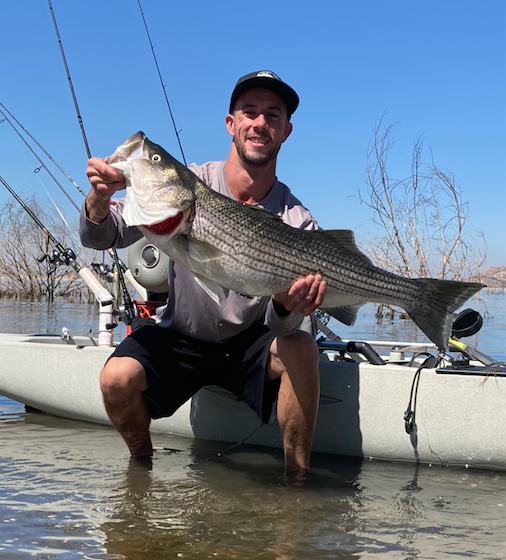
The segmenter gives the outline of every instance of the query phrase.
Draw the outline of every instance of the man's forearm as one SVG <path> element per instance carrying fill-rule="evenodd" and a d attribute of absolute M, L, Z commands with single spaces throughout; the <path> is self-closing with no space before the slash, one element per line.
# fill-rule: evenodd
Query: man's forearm
<path fill-rule="evenodd" d="M 85 202 L 86 214 L 89 220 L 96 223 L 100 223 L 105 220 L 109 213 L 110 203 L 110 198 L 108 197 L 102 196 L 96 192 L 96 190 L 92 189 L 87 196 Z"/>
<path fill-rule="evenodd" d="M 108 205 L 108 212 L 105 218 L 101 221 L 97 221 L 97 215 L 94 215 L 96 221 L 93 221 L 87 214 L 86 204 L 87 200 L 83 201 L 83 205 L 81 210 L 79 230 L 82 244 L 86 247 L 90 247 L 98 250 L 105 249 L 112 247 L 122 248 L 130 245 L 142 237 L 142 233 L 136 228 L 129 228 L 124 225 L 121 216 L 123 205 L 123 199 L 112 199 Z"/>

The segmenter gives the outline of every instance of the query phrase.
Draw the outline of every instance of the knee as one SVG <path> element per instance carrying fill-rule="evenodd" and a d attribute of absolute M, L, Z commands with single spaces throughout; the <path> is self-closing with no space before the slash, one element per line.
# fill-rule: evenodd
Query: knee
<path fill-rule="evenodd" d="M 319 360 L 319 350 L 316 342 L 312 335 L 303 331 L 298 331 L 288 336 L 281 336 L 277 338 L 277 349 L 282 362 L 284 357 L 289 356 L 307 364 L 318 364 Z"/>
<path fill-rule="evenodd" d="M 135 359 L 129 358 L 111 358 L 106 364 L 102 370 L 100 376 L 100 386 L 101 390 L 104 395 L 115 394 L 120 394 L 127 395 L 137 391 L 141 391 L 147 388 L 146 378 L 144 370 L 140 364 Z"/>

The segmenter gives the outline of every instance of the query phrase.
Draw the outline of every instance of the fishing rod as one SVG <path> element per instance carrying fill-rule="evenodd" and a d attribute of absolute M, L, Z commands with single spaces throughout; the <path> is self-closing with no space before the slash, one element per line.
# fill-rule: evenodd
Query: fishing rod
<path fill-rule="evenodd" d="M 127 305 L 134 306 L 128 295 L 124 308 L 113 311 L 114 298 L 110 293 L 99 281 L 87 267 L 81 265 L 77 262 L 75 252 L 70 248 L 64 246 L 46 227 L 36 215 L 0 174 L 0 181 L 52 243 L 55 249 L 50 253 L 44 253 L 37 258 L 40 264 L 46 260 L 54 267 L 49 270 L 47 274 L 53 274 L 59 265 L 71 266 L 82 279 L 93 293 L 100 305 L 99 320 L 99 345 L 112 346 L 113 341 L 111 332 L 118 324 L 114 317 L 118 317 L 126 322 L 126 317 L 130 317 Z M 123 290 L 128 294 L 125 282 L 120 272 L 122 267 L 127 268 L 116 255 L 116 265 L 119 281 Z M 131 281 L 135 286 L 135 281 L 132 277 Z"/>
<path fill-rule="evenodd" d="M 86 194 L 72 178 L 47 151 L 5 106 L 0 101 L 0 106 L 3 110 L 0 109 L 0 113 L 6 112 L 16 123 L 44 153 L 52 162 L 73 184 L 84 197 Z M 69 195 L 52 175 L 34 151 L 28 144 L 26 140 L 22 136 L 5 115 L 4 115 L 4 119 L 0 121 L 1 124 L 4 120 L 8 122 L 15 131 L 21 138 L 41 164 L 48 172 L 53 179 L 71 201 L 79 213 L 81 208 L 75 204 Z M 124 273 L 127 269 L 126 265 L 119 259 L 119 266 Z M 101 274 L 105 277 L 107 276 L 107 272 Z M 112 256 L 110 248 L 109 252 Z"/>
<path fill-rule="evenodd" d="M 73 250 L 69 248 L 64 248 L 62 244 L 55 238 L 38 218 L 35 214 L 25 203 L 2 177 L 0 175 L 0 181 L 10 193 L 52 242 L 54 244 L 55 248 L 52 255 L 44 255 L 44 257 L 39 257 L 39 262 L 43 262 L 47 256 L 50 263 L 55 265 L 55 267 L 62 264 L 72 266 L 77 273 L 79 273 L 82 267 L 76 262 L 76 256 Z"/>
<path fill-rule="evenodd" d="M 80 211 L 79 207 L 49 169 L 22 135 L 11 122 L 2 109 L 0 109 L 0 114 L 2 114 L 4 118 L 0 120 L 0 124 L 4 122 L 7 122 L 17 134 L 41 165 L 41 167 L 35 169 L 34 172 L 38 172 L 42 166 L 64 194 L 76 209 L 76 210 Z M 0 106 L 4 107 L 3 106 L 0 102 Z"/>
<path fill-rule="evenodd" d="M 113 306 L 114 298 L 93 273 L 86 267 L 82 266 L 77 262 L 75 253 L 72 249 L 64 247 L 52 234 L 44 225 L 35 214 L 17 194 L 4 179 L 1 175 L 0 181 L 15 199 L 22 207 L 39 227 L 53 244 L 54 248 L 52 254 L 42 254 L 37 260 L 41 263 L 47 258 L 54 268 L 48 272 L 52 274 L 58 266 L 63 265 L 71 266 L 84 281 L 88 287 L 93 293 L 100 305 L 99 318 L 99 333 L 98 342 L 99 346 L 113 346 L 113 341 L 112 330 L 117 324 L 114 319 Z"/>
<path fill-rule="evenodd" d="M 7 121 L 18 135 L 23 141 L 38 160 L 51 177 L 66 195 L 73 204 L 77 211 L 80 212 L 80 208 L 73 200 L 68 193 L 50 172 L 31 147 L 19 132 L 5 115 L 4 110 L 16 123 L 58 168 L 75 186 L 84 197 L 86 194 L 79 186 L 47 151 L 5 106 L 0 101 L 0 113 L 4 114 L 4 119 L 0 120 L 0 123 Z M 94 262 L 93 266 L 98 274 L 110 281 L 110 271 L 104 267 L 96 266 Z M 117 264 L 124 273 L 127 271 L 127 266 L 119 258 L 116 264 Z M 110 248 L 107 252 L 114 258 Z M 38 172 L 39 168 L 34 171 Z M 134 285 L 136 284 L 131 280 Z"/>
<path fill-rule="evenodd" d="M 70 266 L 78 273 L 92 290 L 103 307 L 112 303 L 111 296 L 107 290 L 101 285 L 88 268 L 82 266 L 77 262 L 75 252 L 70 248 L 65 248 L 46 227 L 24 201 L 18 195 L 0 174 L 0 181 L 15 199 L 45 234 L 55 247 L 51 255 L 47 254 L 42 255 L 38 259 L 41 263 L 47 258 L 54 267 L 49 273 L 55 272 L 57 266 L 63 265 Z"/>
<path fill-rule="evenodd" d="M 176 136 L 185 166 L 187 166 L 187 164 L 182 145 L 173 114 L 168 98 L 166 90 L 166 86 L 163 79 L 158 63 L 156 55 L 144 14 L 140 0 L 138 0 L 138 3 L 148 39 L 151 49 L 155 64 L 163 91 L 169 112 L 172 122 L 174 130 Z"/>
<path fill-rule="evenodd" d="M 55 17 L 51 2 L 51 0 L 48 0 L 49 7 L 51 14 L 55 31 L 59 45 L 61 54 L 73 100 L 84 143 L 87 154 L 89 159 L 92 157 L 87 138 L 76 95 L 74 89 L 70 74 L 69 68 L 67 63 L 66 58 Z"/>
<path fill-rule="evenodd" d="M 50 0 L 48 0 L 48 3 L 52 18 L 54 27 L 58 42 L 67 78 L 69 85 L 82 135 L 88 159 L 92 157 L 91 152 L 87 138 L 77 99 L 62 43 L 57 24 L 53 8 Z M 124 308 L 123 317 L 124 321 L 127 325 L 131 325 L 132 319 L 138 315 L 137 310 L 129 295 L 123 275 L 123 271 L 119 257 L 115 248 L 107 250 L 112 256 L 117 268 L 124 304 Z"/>
<path fill-rule="evenodd" d="M 65 176 L 76 188 L 83 196 L 87 195 L 62 167 L 29 132 L 4 105 L 0 101 L 0 106 L 16 123 L 23 131 L 41 150 L 50 160 Z M 12 123 L 8 123 L 12 125 L 13 127 Z M 19 134 L 17 130 L 15 131 Z"/>

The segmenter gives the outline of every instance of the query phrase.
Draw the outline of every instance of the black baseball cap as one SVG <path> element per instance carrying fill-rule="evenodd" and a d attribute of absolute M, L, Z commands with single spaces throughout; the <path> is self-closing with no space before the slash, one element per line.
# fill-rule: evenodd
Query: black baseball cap
<path fill-rule="evenodd" d="M 286 105 L 289 117 L 293 114 L 299 105 L 299 98 L 297 94 L 289 85 L 282 81 L 280 77 L 273 72 L 268 70 L 264 70 L 250 73 L 240 78 L 237 82 L 232 94 L 230 103 L 229 112 L 232 113 L 237 99 L 243 92 L 253 88 L 264 88 L 272 90 L 282 98 Z"/>

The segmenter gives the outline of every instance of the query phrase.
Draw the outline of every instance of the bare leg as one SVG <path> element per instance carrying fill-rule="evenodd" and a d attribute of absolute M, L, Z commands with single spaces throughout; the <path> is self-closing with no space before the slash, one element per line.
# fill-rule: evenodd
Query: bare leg
<path fill-rule="evenodd" d="M 272 380 L 281 376 L 281 382 L 278 396 L 277 415 L 283 435 L 283 442 L 285 457 L 285 472 L 304 471 L 309 468 L 310 458 L 319 400 L 319 354 L 317 346 L 312 336 L 304 332 L 298 331 L 292 335 L 284 337 L 278 337 L 271 346 L 271 358 L 267 371 L 267 379 Z"/>
<path fill-rule="evenodd" d="M 111 421 L 123 438 L 129 449 L 132 457 L 148 457 L 152 455 L 153 450 L 149 432 L 150 418 L 145 407 L 142 393 L 148 386 L 144 369 L 137 360 L 128 357 L 110 358 L 101 373 L 100 384 L 106 410 Z"/>

